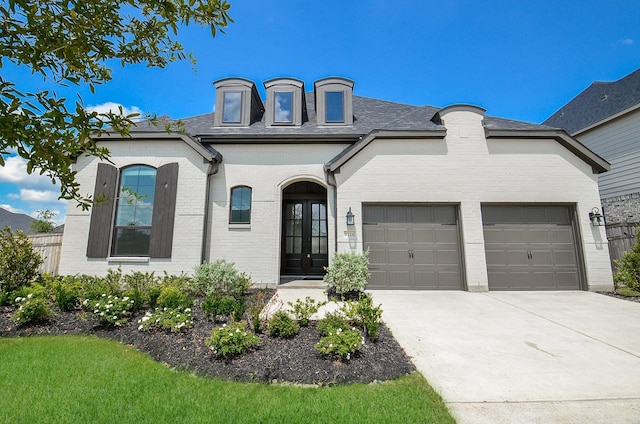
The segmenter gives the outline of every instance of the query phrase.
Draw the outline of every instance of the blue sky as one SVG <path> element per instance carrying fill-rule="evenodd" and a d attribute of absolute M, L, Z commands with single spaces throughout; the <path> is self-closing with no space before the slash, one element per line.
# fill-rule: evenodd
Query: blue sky
<path fill-rule="evenodd" d="M 79 93 L 88 107 L 105 108 L 117 103 L 127 109 L 180 118 L 211 112 L 214 107 L 215 94 L 212 82 L 223 77 L 240 76 L 255 81 L 264 96 L 262 81 L 279 76 L 290 76 L 303 80 L 308 90 L 318 78 L 335 75 L 353 78 L 357 95 L 416 105 L 446 106 L 457 103 L 470 103 L 486 108 L 489 115 L 540 123 L 594 81 L 614 81 L 640 68 L 640 1 L 598 0 L 564 1 L 531 0 L 527 2 L 462 0 L 442 1 L 419 0 L 321 1 L 272 0 L 268 2 L 231 0 L 231 15 L 235 22 L 223 33 L 212 39 L 208 28 L 191 27 L 181 31 L 179 41 L 199 59 L 196 71 L 187 61 L 170 65 L 165 69 L 150 69 L 143 66 L 114 67 L 113 80 L 91 94 L 88 89 L 55 90 L 73 101 Z M 29 214 L 46 208 L 58 212 L 57 222 L 64 221 L 66 203 L 57 200 L 58 190 L 45 179 L 26 175 L 24 165 L 18 158 L 8 158 L 6 167 L 0 169 L 0 207 Z M 24 70 L 6 67 L 0 71 L 3 77 L 21 83 L 23 89 L 53 88 Z"/>

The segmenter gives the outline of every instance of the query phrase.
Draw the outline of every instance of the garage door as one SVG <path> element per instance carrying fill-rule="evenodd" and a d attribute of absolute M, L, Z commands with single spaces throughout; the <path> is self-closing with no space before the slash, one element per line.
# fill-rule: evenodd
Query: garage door
<path fill-rule="evenodd" d="M 412 205 L 364 205 L 363 210 L 363 232 L 364 248 L 370 250 L 370 268 L 371 276 L 367 289 L 411 289 L 415 290 L 438 289 L 453 289 L 458 290 L 463 288 L 462 277 L 461 254 L 456 206 Z"/>
<path fill-rule="evenodd" d="M 486 257 L 490 290 L 574 290 L 580 288 L 580 276 L 572 208 L 568 206 L 552 206 L 483 206 L 482 210 Z"/>

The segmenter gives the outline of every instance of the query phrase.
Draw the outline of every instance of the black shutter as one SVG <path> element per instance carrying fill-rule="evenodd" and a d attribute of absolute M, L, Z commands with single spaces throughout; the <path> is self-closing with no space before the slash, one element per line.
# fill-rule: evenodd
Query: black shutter
<path fill-rule="evenodd" d="M 109 250 L 116 191 L 118 172 L 117 168 L 105 163 L 99 163 L 97 173 L 94 194 L 94 203 L 92 207 L 87 250 L 87 257 L 92 258 L 106 258 L 109 254 Z"/>
<path fill-rule="evenodd" d="M 178 168 L 178 163 L 171 163 L 162 166 L 157 169 L 151 234 L 150 241 L 150 257 L 155 258 L 171 258 L 175 215 L 175 207 L 177 190 Z"/>

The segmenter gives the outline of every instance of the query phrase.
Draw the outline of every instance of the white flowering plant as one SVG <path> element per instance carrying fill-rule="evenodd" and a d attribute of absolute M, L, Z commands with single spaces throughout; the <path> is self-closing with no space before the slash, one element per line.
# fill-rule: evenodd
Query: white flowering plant
<path fill-rule="evenodd" d="M 364 338 L 358 330 L 354 327 L 350 328 L 337 328 L 331 331 L 326 335 L 322 337 L 320 341 L 315 346 L 315 348 L 324 355 L 337 357 L 344 360 L 350 360 L 353 354 L 360 350 L 364 343 Z"/>
<path fill-rule="evenodd" d="M 191 308 L 176 308 L 158 307 L 152 312 L 148 311 L 142 318 L 138 320 L 138 330 L 143 331 L 147 331 L 155 328 L 169 331 L 176 333 L 189 329 L 193 327 L 193 313 Z"/>
<path fill-rule="evenodd" d="M 82 304 L 83 309 L 91 312 L 99 319 L 102 324 L 113 326 L 121 326 L 129 320 L 132 312 L 136 309 L 135 301 L 127 296 L 119 297 L 121 296 L 103 294 L 99 299 L 95 300 L 85 299 Z"/>
<path fill-rule="evenodd" d="M 31 293 L 23 297 L 19 296 L 14 299 L 16 310 L 12 316 L 12 320 L 17 323 L 22 325 L 27 323 L 47 320 L 49 318 L 54 315 L 47 300 L 43 298 L 35 296 Z"/>
<path fill-rule="evenodd" d="M 223 325 L 213 329 L 210 338 L 205 341 L 205 344 L 213 351 L 216 356 L 224 358 L 229 358 L 244 353 L 253 347 L 257 346 L 260 342 L 260 338 L 249 330 L 245 321 L 241 321 Z"/>

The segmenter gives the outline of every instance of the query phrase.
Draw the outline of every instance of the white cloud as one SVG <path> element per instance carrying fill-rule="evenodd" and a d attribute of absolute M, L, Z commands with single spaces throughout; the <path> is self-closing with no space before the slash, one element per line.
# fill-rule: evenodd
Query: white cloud
<path fill-rule="evenodd" d="M 11 157 L 5 158 L 5 165 L 0 168 L 0 182 L 7 182 L 29 187 L 43 187 L 52 186 L 51 180 L 45 175 L 40 175 L 38 171 L 28 175 L 27 171 L 26 160 L 17 156 L 13 156 Z"/>
<path fill-rule="evenodd" d="M 106 102 L 101 104 L 95 105 L 90 105 L 85 109 L 89 112 L 107 113 L 110 112 L 118 114 L 120 113 L 120 108 L 122 108 L 122 115 L 128 115 L 138 113 L 140 116 L 135 119 L 144 119 L 145 115 L 139 107 L 135 106 L 127 107 L 115 102 Z"/>
<path fill-rule="evenodd" d="M 7 204 L 0 204 L 0 207 L 10 212 L 20 214 L 26 214 L 26 212 L 22 210 L 16 208 L 11 205 Z"/>
<path fill-rule="evenodd" d="M 625 45 L 632 45 L 634 44 L 634 40 L 629 38 L 624 38 L 626 39 L 622 39 L 618 40 L 618 44 Z"/>
<path fill-rule="evenodd" d="M 20 189 L 20 199 L 24 201 L 31 202 L 66 202 L 66 200 L 60 200 L 58 199 L 60 192 L 49 190 Z"/>

